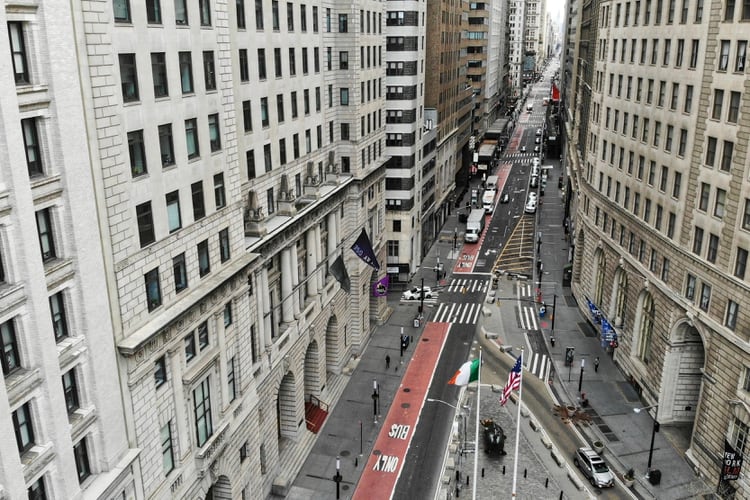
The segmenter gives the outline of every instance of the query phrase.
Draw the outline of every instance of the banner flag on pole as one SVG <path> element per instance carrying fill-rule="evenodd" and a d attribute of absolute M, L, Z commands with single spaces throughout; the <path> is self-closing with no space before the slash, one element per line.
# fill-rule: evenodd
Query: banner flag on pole
<path fill-rule="evenodd" d="M 363 228 L 359 236 L 351 248 L 357 255 L 362 260 L 376 270 L 380 270 L 380 266 L 375 255 L 369 238 L 364 228 Z"/>
<path fill-rule="evenodd" d="M 372 285 L 373 291 L 373 296 L 378 297 L 382 297 L 387 295 L 389 283 L 389 277 L 386 273 L 386 275 L 375 283 Z"/>
<path fill-rule="evenodd" d="M 334 261 L 330 267 L 330 271 L 336 280 L 340 283 L 341 287 L 346 293 L 350 293 L 350 280 L 343 259 L 343 258 L 340 254 L 339 257 Z"/>
<path fill-rule="evenodd" d="M 519 355 L 514 366 L 510 371 L 507 382 L 503 389 L 502 396 L 500 400 L 501 405 L 505 405 L 513 390 L 519 389 L 521 381 L 522 359 L 522 355 Z"/>
<path fill-rule="evenodd" d="M 743 457 L 731 446 L 729 442 L 725 439 L 722 465 L 721 480 L 735 480 L 739 479 L 740 473 L 743 463 Z"/>
<path fill-rule="evenodd" d="M 448 382 L 448 384 L 463 386 L 472 382 L 478 380 L 480 363 L 478 359 L 468 361 L 462 365 L 459 369 L 451 378 Z"/>

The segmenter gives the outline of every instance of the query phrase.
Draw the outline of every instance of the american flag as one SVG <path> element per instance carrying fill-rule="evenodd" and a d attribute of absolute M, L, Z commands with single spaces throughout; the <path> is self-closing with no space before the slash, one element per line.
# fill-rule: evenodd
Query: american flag
<path fill-rule="evenodd" d="M 515 364 L 509 374 L 507 382 L 503 389 L 502 396 L 500 400 L 501 405 L 505 405 L 513 390 L 516 390 L 520 388 L 521 381 L 522 359 L 522 353 L 517 359 Z"/>

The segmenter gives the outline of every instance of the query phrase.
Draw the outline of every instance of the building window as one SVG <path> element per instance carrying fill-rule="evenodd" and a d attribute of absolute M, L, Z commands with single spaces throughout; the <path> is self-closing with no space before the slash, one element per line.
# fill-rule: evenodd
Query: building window
<path fill-rule="evenodd" d="M 695 88 L 691 85 L 686 85 L 686 92 L 683 111 L 686 113 L 691 113 L 692 109 L 693 89 Z"/>
<path fill-rule="evenodd" d="M 270 172 L 272 169 L 272 159 L 271 148 L 270 144 L 265 144 L 264 147 L 264 160 L 265 172 Z"/>
<path fill-rule="evenodd" d="M 190 52 L 179 52 L 179 63 L 181 84 L 182 94 L 189 94 L 194 92 L 192 69 L 192 57 Z"/>
<path fill-rule="evenodd" d="M 738 119 L 741 97 L 741 93 L 739 92 L 731 91 L 730 96 L 729 109 L 727 119 L 727 123 L 737 123 Z"/>
<path fill-rule="evenodd" d="M 709 241 L 707 253 L 707 260 L 711 263 L 715 263 L 717 258 L 719 246 L 719 237 L 714 234 L 709 234 Z"/>
<path fill-rule="evenodd" d="M 306 4 L 301 4 L 300 7 L 300 29 L 302 32 L 306 32 L 307 30 Z"/>
<path fill-rule="evenodd" d="M 275 213 L 275 208 L 274 193 L 273 188 L 269 188 L 266 192 L 266 198 L 268 214 L 270 215 L 274 213 Z"/>
<path fill-rule="evenodd" d="M 38 130 L 38 118 L 21 119 L 21 125 L 25 149 L 28 173 L 30 177 L 40 176 L 44 174 Z"/>
<path fill-rule="evenodd" d="M 247 100 L 242 102 L 243 118 L 243 126 L 245 132 L 252 132 L 252 122 L 251 101 Z"/>
<path fill-rule="evenodd" d="M 293 119 L 298 117 L 298 102 L 297 93 L 298 92 L 295 91 L 291 92 L 291 111 L 292 117 Z"/>
<path fill-rule="evenodd" d="M 711 286 L 706 283 L 702 283 L 701 290 L 701 294 L 699 307 L 704 311 L 708 311 L 710 303 L 711 295 Z"/>
<path fill-rule="evenodd" d="M 175 292 L 178 293 L 188 287 L 187 271 L 185 258 L 185 254 L 182 253 L 173 258 L 173 270 L 175 285 Z"/>
<path fill-rule="evenodd" d="M 699 198 L 698 209 L 704 212 L 707 211 L 709 202 L 710 190 L 710 186 L 706 183 L 701 183 L 700 196 Z"/>
<path fill-rule="evenodd" d="M 740 279 L 744 279 L 746 271 L 748 255 L 748 251 L 742 247 L 738 247 L 737 252 L 734 269 L 734 276 Z"/>
<path fill-rule="evenodd" d="M 175 0 L 175 20 L 177 25 L 188 25 L 188 17 L 187 0 Z"/>
<path fill-rule="evenodd" d="M 318 7 L 313 5 L 312 10 L 312 17 L 313 31 L 314 33 L 318 33 L 319 29 L 318 12 Z"/>
<path fill-rule="evenodd" d="M 246 152 L 246 159 L 247 169 L 246 167 L 248 180 L 253 180 L 256 176 L 256 172 L 255 159 L 254 150 L 251 149 Z"/>
<path fill-rule="evenodd" d="M 78 389 L 75 369 L 71 369 L 62 376 L 62 382 L 66 406 L 68 414 L 73 412 L 80 407 Z"/>
<path fill-rule="evenodd" d="M 296 63 L 295 48 L 291 47 L 293 48 L 289 48 L 288 54 L 289 56 L 289 68 L 290 76 L 295 76 L 296 74 Z"/>
<path fill-rule="evenodd" d="M 256 30 L 264 30 L 263 15 L 263 11 L 262 0 L 255 0 L 255 10 Z"/>
<path fill-rule="evenodd" d="M 146 0 L 146 4 L 147 22 L 150 24 L 161 24 L 162 20 L 160 0 Z"/>
<path fill-rule="evenodd" d="M 279 6 L 277 0 L 272 0 L 272 28 L 275 32 L 280 30 L 280 25 Z"/>
<path fill-rule="evenodd" d="M 221 150 L 221 139 L 219 119 L 219 114 L 212 114 L 208 116 L 209 135 L 211 152 L 215 152 Z"/>
<path fill-rule="evenodd" d="M 171 124 L 165 124 L 158 127 L 160 151 L 162 166 L 165 167 L 170 166 L 175 164 L 174 147 L 172 133 L 172 125 Z"/>
<path fill-rule="evenodd" d="M 730 141 L 723 141 L 722 158 L 720 168 L 722 171 L 729 172 L 731 167 L 733 152 L 734 143 Z"/>
<path fill-rule="evenodd" d="M 294 30 L 294 23 L 293 10 L 294 6 L 293 3 L 287 2 L 286 6 L 287 8 L 286 14 L 287 20 L 287 28 L 289 32 L 293 32 Z"/>
<path fill-rule="evenodd" d="M 203 190 L 202 181 L 191 184 L 191 189 L 193 209 L 193 213 L 194 221 L 197 221 L 201 219 L 205 216 L 205 208 L 204 195 Z"/>
<path fill-rule="evenodd" d="M 729 60 L 730 44 L 730 40 L 720 40 L 720 51 L 718 67 L 718 71 L 726 71 L 728 67 Z"/>
<path fill-rule="evenodd" d="M 202 351 L 208 347 L 210 343 L 209 340 L 209 335 L 207 323 L 205 321 L 199 325 L 196 331 L 198 339 L 199 350 Z"/>
<path fill-rule="evenodd" d="M 348 60 L 348 51 L 340 51 L 339 54 L 339 69 L 341 70 L 345 70 L 349 69 Z"/>
<path fill-rule="evenodd" d="M 147 164 L 143 134 L 143 130 L 127 132 L 128 145 L 130 161 L 131 173 L 132 177 L 137 177 L 147 173 Z"/>
<path fill-rule="evenodd" d="M 339 16 L 338 29 L 339 33 L 344 33 L 348 32 L 348 15 L 346 14 L 339 14 Z"/>
<path fill-rule="evenodd" d="M 139 100 L 139 95 L 137 75 L 136 59 L 135 54 L 131 53 L 126 54 L 119 54 L 119 60 L 121 83 L 122 94 L 124 102 L 134 102 Z"/>
<path fill-rule="evenodd" d="M 155 241 L 155 236 L 151 206 L 151 202 L 146 202 L 136 207 L 136 211 L 140 244 L 141 248 L 147 246 Z"/>
<path fill-rule="evenodd" d="M 91 475 L 91 471 L 89 461 L 86 439 L 85 437 L 78 442 L 78 443 L 74 445 L 73 449 L 79 483 L 81 483 Z"/>
<path fill-rule="evenodd" d="M 197 124 L 197 119 L 187 119 L 185 123 L 186 145 L 187 149 L 188 159 L 198 158 L 200 153 L 199 146 Z"/>
<path fill-rule="evenodd" d="M 281 123 L 285 121 L 285 117 L 284 104 L 283 94 L 277 94 L 276 98 L 277 104 L 277 119 L 279 123 Z"/>
<path fill-rule="evenodd" d="M 57 258 L 55 246 L 50 207 L 36 212 L 36 219 L 38 235 L 43 263 Z"/>
<path fill-rule="evenodd" d="M 222 172 L 213 176 L 214 187 L 215 203 L 217 210 L 222 208 L 226 206 L 226 197 L 225 192 L 224 177 Z"/>
<path fill-rule="evenodd" d="M 347 123 L 341 123 L 340 126 L 340 131 L 341 139 L 342 141 L 346 141 L 350 140 L 350 133 L 349 124 Z"/>
<path fill-rule="evenodd" d="M 144 276 L 146 292 L 148 310 L 151 311 L 162 305 L 162 298 L 160 286 L 158 267 L 147 272 Z"/>
<path fill-rule="evenodd" d="M 717 145 L 717 138 L 708 136 L 706 146 L 706 153 L 705 162 L 706 166 L 713 167 L 715 162 L 716 153 Z"/>
<path fill-rule="evenodd" d="M 53 328 L 55 339 L 57 342 L 69 336 L 68 329 L 63 292 L 59 292 L 49 297 L 49 303 Z"/>
<path fill-rule="evenodd" d="M 237 395 L 236 376 L 236 356 L 234 356 L 228 361 L 227 366 L 228 371 L 227 376 L 228 397 L 229 403 L 235 400 Z"/>
<path fill-rule="evenodd" d="M 750 367 L 745 367 L 744 370 L 742 383 L 742 389 L 746 392 L 750 392 Z"/>
<path fill-rule="evenodd" d="M 213 433 L 212 419 L 210 397 L 210 380 L 207 376 L 193 391 L 193 395 L 194 413 L 196 429 L 196 440 L 199 447 L 204 445 Z"/>
<path fill-rule="evenodd" d="M 215 66 L 214 55 L 213 51 L 203 51 L 203 59 L 204 79 L 205 87 L 206 91 L 216 90 L 216 79 Z"/>
<path fill-rule="evenodd" d="M 714 89 L 714 98 L 712 114 L 712 119 L 716 120 L 720 120 L 721 118 L 722 104 L 723 106 L 724 91 L 721 89 Z"/>
<path fill-rule="evenodd" d="M 30 403 L 27 402 L 13 412 L 12 416 L 17 446 L 20 454 L 22 454 L 29 450 L 35 443 L 34 431 L 32 421 Z"/>
<path fill-rule="evenodd" d="M 261 123 L 263 127 L 268 127 L 270 122 L 269 118 L 268 109 L 268 97 L 262 97 L 260 102 L 261 118 Z"/>
<path fill-rule="evenodd" d="M 167 211 L 169 232 L 171 233 L 181 228 L 181 219 L 179 195 L 177 190 L 166 195 L 166 205 Z"/>
<path fill-rule="evenodd" d="M 735 330 L 737 322 L 738 312 L 739 308 L 739 304 L 730 299 L 727 303 L 727 307 L 725 313 L 724 326 L 732 330 Z"/>
<path fill-rule="evenodd" d="M 702 246 L 704 234 L 704 230 L 699 227 L 695 227 L 693 244 L 692 246 L 692 250 L 696 255 L 700 255 L 702 250 Z"/>
<path fill-rule="evenodd" d="M 211 26 L 211 17 L 210 4 L 210 0 L 199 0 L 200 22 L 201 26 Z"/>
<path fill-rule="evenodd" d="M 730 434 L 730 443 L 736 451 L 742 455 L 746 454 L 748 450 L 748 444 L 750 441 L 750 429 L 747 424 L 743 422 L 738 418 L 735 417 Z"/>
<path fill-rule="evenodd" d="M 661 280 L 666 283 L 668 280 L 669 276 L 669 272 L 670 262 L 668 258 L 664 257 L 662 260 L 661 276 Z"/>
<path fill-rule="evenodd" d="M 229 232 L 228 227 L 219 231 L 219 239 L 220 259 L 222 263 L 223 263 L 229 260 L 231 256 L 230 244 L 229 239 Z"/>
<path fill-rule="evenodd" d="M 129 2 L 128 0 L 114 0 L 113 4 L 114 10 L 114 19 L 116 23 L 131 23 L 131 16 Z"/>
<path fill-rule="evenodd" d="M 193 332 L 184 338 L 184 346 L 186 361 L 187 362 L 191 361 L 196 355 L 195 338 Z"/>
<path fill-rule="evenodd" d="M 685 297 L 689 300 L 693 301 L 695 296 L 696 282 L 696 277 L 688 273 L 686 281 Z"/>
<path fill-rule="evenodd" d="M 1 357 L 3 375 L 6 376 L 21 367 L 18 344 L 13 318 L 0 325 L 0 346 L 2 349 L 2 359 Z"/>
<path fill-rule="evenodd" d="M 28 496 L 28 500 L 47 500 L 48 498 L 46 491 L 44 475 L 40 477 L 31 485 L 29 487 L 27 491 Z"/>
<path fill-rule="evenodd" d="M 726 191 L 722 189 L 717 189 L 715 202 L 713 214 L 714 216 L 719 218 L 723 218 L 725 212 L 726 196 Z"/>
<path fill-rule="evenodd" d="M 239 49 L 239 59 L 240 81 L 243 82 L 249 82 L 249 63 L 248 58 L 247 49 Z"/>
<path fill-rule="evenodd" d="M 341 88 L 340 91 L 340 104 L 343 106 L 348 106 L 349 104 L 349 89 L 347 88 Z"/>
<path fill-rule="evenodd" d="M 163 471 L 167 476 L 174 468 L 174 458 L 171 429 L 171 421 L 168 421 L 161 429 L 160 433 L 161 435 L 161 442 Z"/>
<path fill-rule="evenodd" d="M 202 277 L 210 273 L 210 262 L 209 253 L 208 240 L 204 240 L 197 245 L 198 260 L 199 266 L 199 275 Z"/>
<path fill-rule="evenodd" d="M 744 73 L 745 67 L 744 69 L 745 64 L 747 49 L 748 40 L 741 40 L 737 42 L 737 49 L 735 65 L 735 72 Z M 750 10 L 750 3 L 748 3 L 748 10 Z"/>
<path fill-rule="evenodd" d="M 158 358 L 154 364 L 154 375 L 155 385 L 157 388 L 161 386 L 167 382 L 167 374 L 166 357 L 162 356 Z"/>

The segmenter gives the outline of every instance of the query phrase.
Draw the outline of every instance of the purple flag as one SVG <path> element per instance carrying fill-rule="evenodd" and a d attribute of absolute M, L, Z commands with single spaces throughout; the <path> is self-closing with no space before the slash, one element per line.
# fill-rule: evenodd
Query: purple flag
<path fill-rule="evenodd" d="M 386 273 L 386 275 L 375 283 L 372 285 L 373 291 L 373 296 L 378 297 L 382 297 L 387 295 L 389 282 L 389 277 Z"/>
<path fill-rule="evenodd" d="M 361 233 L 351 248 L 356 253 L 359 258 L 376 270 L 380 270 L 380 266 L 374 253 L 371 242 L 364 228 L 363 228 Z"/>

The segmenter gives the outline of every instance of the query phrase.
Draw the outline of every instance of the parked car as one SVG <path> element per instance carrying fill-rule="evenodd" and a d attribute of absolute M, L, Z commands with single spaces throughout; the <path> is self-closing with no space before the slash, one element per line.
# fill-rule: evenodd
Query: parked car
<path fill-rule="evenodd" d="M 574 455 L 574 463 L 590 481 L 593 486 L 600 488 L 610 487 L 614 486 L 614 476 L 602 458 L 590 448 L 582 447 L 577 449 Z"/>
<path fill-rule="evenodd" d="M 521 146 L 520 151 L 521 152 L 523 153 L 526 152 L 526 146 L 524 145 L 525 146 Z"/>
<path fill-rule="evenodd" d="M 415 300 L 421 298 L 421 292 L 423 292 L 425 298 L 433 298 L 433 293 L 430 287 L 425 287 L 422 289 L 419 287 L 414 287 L 409 290 L 405 291 L 402 295 L 402 299 L 409 300 Z"/>
<path fill-rule="evenodd" d="M 537 193 L 532 191 L 532 192 L 529 193 L 527 202 L 528 201 L 532 201 L 536 202 L 537 200 Z"/>
<path fill-rule="evenodd" d="M 506 192 L 505 192 L 501 195 L 500 202 L 501 203 L 508 203 L 509 201 L 509 194 Z"/>
<path fill-rule="evenodd" d="M 535 140 L 535 144 L 541 144 L 541 137 L 536 137 Z"/>
<path fill-rule="evenodd" d="M 530 179 L 530 187 L 532 188 L 534 188 L 538 187 L 539 183 L 539 177 L 536 175 L 532 175 Z"/>
<path fill-rule="evenodd" d="M 526 204 L 524 209 L 525 213 L 532 214 L 536 212 L 537 206 L 537 202 L 534 200 L 529 200 Z"/>
<path fill-rule="evenodd" d="M 542 146 L 538 145 L 534 147 L 534 151 L 535 153 L 539 153 L 541 151 L 541 147 Z"/>
<path fill-rule="evenodd" d="M 536 136 L 541 136 L 542 134 L 543 133 L 541 128 L 537 128 L 539 129 L 536 129 Z"/>

